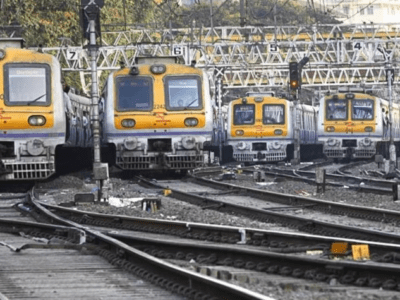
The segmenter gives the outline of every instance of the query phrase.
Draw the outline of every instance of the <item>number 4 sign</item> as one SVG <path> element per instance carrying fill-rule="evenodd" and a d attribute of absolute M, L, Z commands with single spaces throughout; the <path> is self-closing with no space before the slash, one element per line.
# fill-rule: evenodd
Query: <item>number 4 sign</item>
<path fill-rule="evenodd" d="M 364 44 L 363 42 L 353 42 L 353 50 L 359 51 L 363 48 Z"/>

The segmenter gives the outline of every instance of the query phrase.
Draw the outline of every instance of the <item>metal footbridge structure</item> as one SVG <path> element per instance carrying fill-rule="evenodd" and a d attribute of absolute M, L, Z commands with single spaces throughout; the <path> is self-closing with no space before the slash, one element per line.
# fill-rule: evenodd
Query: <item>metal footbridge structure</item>
<path fill-rule="evenodd" d="M 248 27 L 225 27 L 203 28 L 165 29 L 156 30 L 129 28 L 119 31 L 103 31 L 97 58 L 97 69 L 99 77 L 105 72 L 119 69 L 121 65 L 132 66 L 137 56 L 147 56 L 182 55 L 188 65 L 195 61 L 197 67 L 206 68 L 211 78 L 223 69 L 223 82 L 226 89 L 246 88 L 255 91 L 270 89 L 286 88 L 288 83 L 289 62 L 302 60 L 305 56 L 309 58 L 309 62 L 302 70 L 302 87 L 323 91 L 332 90 L 342 87 L 364 86 L 378 89 L 387 85 L 386 68 L 394 68 L 394 87 L 400 82 L 398 69 L 400 60 L 400 23 L 398 24 L 334 25 Z M 58 47 L 50 47 L 41 49 L 44 53 L 49 53 L 57 57 L 61 64 L 64 72 L 79 72 L 84 92 L 90 91 L 91 76 L 89 51 L 84 47 L 71 46 L 64 43 Z"/>

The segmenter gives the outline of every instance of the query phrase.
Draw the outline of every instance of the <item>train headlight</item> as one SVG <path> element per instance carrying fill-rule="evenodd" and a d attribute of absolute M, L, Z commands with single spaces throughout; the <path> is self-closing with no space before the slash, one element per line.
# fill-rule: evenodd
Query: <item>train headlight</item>
<path fill-rule="evenodd" d="M 270 142 L 271 147 L 273 150 L 277 150 L 281 148 L 282 146 L 282 144 L 276 141 L 275 141 L 271 143 Z"/>
<path fill-rule="evenodd" d="M 128 138 L 123 141 L 123 143 L 124 147 L 128 150 L 133 150 L 137 147 L 138 143 L 138 142 L 136 138 Z"/>
<path fill-rule="evenodd" d="M 240 150 L 245 150 L 247 148 L 247 144 L 244 142 L 239 142 L 237 145 L 237 149 Z"/>
<path fill-rule="evenodd" d="M 189 127 L 194 127 L 198 125 L 198 119 L 194 118 L 188 118 L 184 120 L 184 124 Z"/>
<path fill-rule="evenodd" d="M 284 132 L 280 129 L 276 129 L 275 131 L 274 129 L 274 134 L 277 135 L 282 135 L 283 133 Z"/>
<path fill-rule="evenodd" d="M 364 128 L 365 132 L 373 132 L 373 127 L 369 126 L 368 126 Z"/>
<path fill-rule="evenodd" d="M 0 49 L 0 60 L 4 59 L 6 55 L 6 53 L 4 49 Z"/>
<path fill-rule="evenodd" d="M 235 133 L 236 135 L 240 136 L 244 135 L 244 131 L 242 130 L 236 130 Z"/>
<path fill-rule="evenodd" d="M 150 69 L 150 71 L 154 74 L 162 74 L 166 72 L 166 66 L 164 65 L 152 65 Z"/>
<path fill-rule="evenodd" d="M 36 156 L 42 154 L 45 148 L 43 143 L 41 140 L 35 139 L 35 140 L 27 142 L 27 152 L 31 155 Z"/>
<path fill-rule="evenodd" d="M 45 125 L 46 121 L 46 118 L 43 116 L 38 115 L 34 115 L 29 117 L 28 120 L 29 125 L 34 126 L 41 126 Z"/>
<path fill-rule="evenodd" d="M 182 145 L 185 149 L 189 150 L 194 149 L 196 145 L 196 141 L 195 137 L 189 136 L 182 138 Z"/>
<path fill-rule="evenodd" d="M 335 139 L 328 139 L 327 144 L 332 147 L 337 145 L 338 141 Z"/>
<path fill-rule="evenodd" d="M 366 147 L 368 147 L 372 145 L 372 140 L 369 138 L 365 138 L 362 140 L 362 144 Z"/>
<path fill-rule="evenodd" d="M 136 123 L 135 120 L 131 119 L 125 119 L 123 120 L 122 120 L 121 124 L 123 127 L 130 128 L 134 127 Z"/>
<path fill-rule="evenodd" d="M 326 127 L 326 131 L 329 132 L 334 132 L 335 131 L 335 127 L 331 126 L 327 126 L 329 127 Z"/>

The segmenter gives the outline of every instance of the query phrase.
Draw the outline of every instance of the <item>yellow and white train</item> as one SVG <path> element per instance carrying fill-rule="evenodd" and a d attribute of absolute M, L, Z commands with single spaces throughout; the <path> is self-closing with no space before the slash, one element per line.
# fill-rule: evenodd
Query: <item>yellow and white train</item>
<path fill-rule="evenodd" d="M 351 90 L 347 92 L 340 92 L 330 95 L 326 95 L 320 100 L 318 126 L 318 141 L 323 144 L 323 151 L 326 156 L 332 158 L 370 158 L 377 154 L 387 154 L 390 140 L 389 111 L 389 102 L 385 100 L 367 93 L 361 90 Z M 400 141 L 400 108 L 398 104 L 393 104 L 393 111 L 392 129 L 393 139 L 396 143 Z"/>
<path fill-rule="evenodd" d="M 282 98 L 276 97 L 272 94 L 259 94 L 233 100 L 229 104 L 227 122 L 227 145 L 232 147 L 233 151 L 233 159 L 239 162 L 270 162 L 286 160 L 293 158 L 294 145 L 295 139 L 295 126 L 299 126 L 300 147 L 304 148 L 308 147 L 311 149 L 316 146 L 317 141 L 316 130 L 318 109 L 308 105 L 298 105 L 296 108 L 293 102 Z M 297 110 L 298 119 L 294 116 Z"/>
<path fill-rule="evenodd" d="M 29 181 L 46 179 L 56 172 L 56 157 L 58 151 L 67 145 L 73 147 L 90 147 L 91 143 L 90 114 L 91 107 L 89 99 L 65 92 L 61 76 L 61 67 L 56 58 L 51 55 L 32 50 L 23 49 L 23 39 L 19 38 L 0 39 L 0 181 L 8 181 L 25 180 Z M 69 150 L 62 153 L 60 161 L 68 159 Z M 86 118 L 86 123 L 73 121 Z M 77 160 L 77 156 L 70 158 L 71 162 Z M 86 131 L 83 130 L 85 124 Z"/>
<path fill-rule="evenodd" d="M 57 146 L 65 143 L 66 125 L 66 120 L 61 79 L 61 69 L 59 63 L 53 56 L 21 48 L 12 48 L 16 46 L 3 45 L 0 51 L 0 155 L 1 163 L 0 180 L 31 180 L 47 178 L 55 172 L 55 150 Z"/>
<path fill-rule="evenodd" d="M 176 57 L 150 57 L 146 58 L 137 58 L 136 63 L 132 68 L 123 68 L 110 74 L 103 89 L 101 99 L 101 118 L 104 143 L 114 148 L 116 165 L 125 170 L 187 170 L 202 166 L 206 160 L 206 153 L 203 149 L 204 145 L 211 142 L 213 126 L 212 110 L 208 77 L 203 70 L 180 63 Z"/>

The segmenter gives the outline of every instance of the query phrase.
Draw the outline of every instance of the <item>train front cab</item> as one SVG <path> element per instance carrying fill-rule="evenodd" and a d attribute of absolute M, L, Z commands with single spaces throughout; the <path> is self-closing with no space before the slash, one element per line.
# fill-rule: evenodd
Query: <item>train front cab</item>
<path fill-rule="evenodd" d="M 379 101 L 377 104 L 377 98 L 371 95 L 358 93 L 341 93 L 324 97 L 320 103 L 320 107 L 318 133 L 318 141 L 323 143 L 323 153 L 330 158 L 369 158 L 375 155 L 377 143 L 382 139 L 384 130 L 382 116 L 380 112 L 381 109 Z"/>
<path fill-rule="evenodd" d="M 187 170 L 205 166 L 206 156 L 202 146 L 206 143 L 210 143 L 212 135 L 212 112 L 208 80 L 207 76 L 202 70 L 181 64 L 177 64 L 176 58 L 149 58 L 130 69 L 126 68 L 118 71 L 109 76 L 102 98 L 106 100 L 104 106 L 103 130 L 106 144 L 111 144 L 116 150 L 116 165 L 125 170 Z"/>
<path fill-rule="evenodd" d="M 53 56 L 24 49 L 6 48 L 0 50 L 0 123 L 0 151 L 1 155 L 0 180 L 30 180 L 45 179 L 55 173 L 55 150 L 57 146 L 65 143 L 65 117 L 62 91 L 60 66 Z"/>
<path fill-rule="evenodd" d="M 256 97 L 247 97 L 235 100 L 230 103 L 228 113 L 227 144 L 233 147 L 233 159 L 239 162 L 268 162 L 281 161 L 287 159 L 287 146 L 294 140 L 287 124 L 291 123 L 290 107 L 287 100 L 269 96 L 265 97 L 261 96 Z"/>

